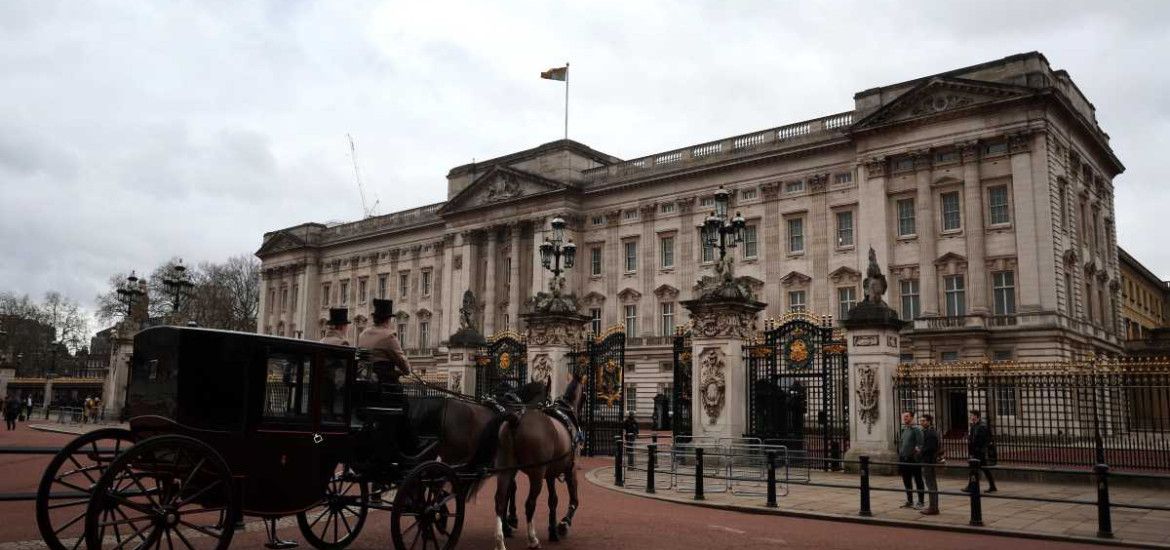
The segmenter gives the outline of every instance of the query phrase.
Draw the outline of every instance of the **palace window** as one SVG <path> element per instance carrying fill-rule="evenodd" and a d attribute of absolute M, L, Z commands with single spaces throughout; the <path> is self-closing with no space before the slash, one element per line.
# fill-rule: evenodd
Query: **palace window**
<path fill-rule="evenodd" d="M 1016 310 L 1015 299 L 1014 271 L 1001 271 L 992 273 L 993 283 L 994 309 L 994 315 L 1014 315 Z"/>
<path fill-rule="evenodd" d="M 600 334 L 602 327 L 602 310 L 599 308 L 590 308 L 590 320 L 591 330 L 593 334 Z"/>
<path fill-rule="evenodd" d="M 945 363 L 951 363 L 959 361 L 959 355 L 958 351 L 942 351 L 941 354 L 941 361 Z"/>
<path fill-rule="evenodd" d="M 705 197 L 700 199 L 700 207 L 713 207 L 715 203 L 714 197 Z"/>
<path fill-rule="evenodd" d="M 421 273 L 421 278 L 422 296 L 430 296 L 432 289 L 432 271 L 428 270 L 423 270 Z"/>
<path fill-rule="evenodd" d="M 365 304 L 367 300 L 367 281 L 364 277 L 358 280 L 358 304 Z"/>
<path fill-rule="evenodd" d="M 630 384 L 626 387 L 625 396 L 625 408 L 628 413 L 637 413 L 637 389 L 634 384 Z"/>
<path fill-rule="evenodd" d="M 1059 205 L 1059 213 L 1060 219 L 1059 224 L 1061 228 L 1067 230 L 1067 185 L 1062 183 L 1059 187 L 1058 197 Z"/>
<path fill-rule="evenodd" d="M 850 172 L 846 172 L 842 173 L 834 174 L 834 184 L 842 184 L 851 183 L 853 179 L 853 174 Z"/>
<path fill-rule="evenodd" d="M 1011 361 L 1013 358 L 1013 354 L 1012 350 L 1008 349 L 1001 349 L 997 350 L 993 350 L 992 360 L 998 362 L 1007 361 Z"/>
<path fill-rule="evenodd" d="M 893 169 L 895 172 L 899 172 L 910 171 L 914 169 L 914 158 L 902 158 L 895 161 Z"/>
<path fill-rule="evenodd" d="M 994 387 L 993 394 L 996 406 L 996 412 L 997 416 L 1016 416 L 1018 412 L 1018 399 L 1016 386 L 1012 384 L 1003 384 Z"/>
<path fill-rule="evenodd" d="M 674 267 L 674 236 L 660 237 L 660 259 L 662 268 L 669 268 Z"/>
<path fill-rule="evenodd" d="M 288 302 L 289 292 L 287 287 L 281 287 L 281 311 L 287 311 L 288 306 Z"/>
<path fill-rule="evenodd" d="M 388 275 L 384 274 L 380 274 L 378 277 L 378 295 L 379 299 L 385 299 L 387 294 L 388 279 Z"/>
<path fill-rule="evenodd" d="M 667 202 L 669 203 L 664 203 L 660 205 L 660 213 L 666 214 L 675 212 L 677 206 L 672 202 Z"/>
<path fill-rule="evenodd" d="M 959 158 L 958 152 L 953 150 L 949 151 L 938 152 L 935 156 L 935 163 L 939 164 L 943 164 L 957 162 Z"/>
<path fill-rule="evenodd" d="M 988 202 L 990 221 L 991 225 L 1005 224 L 1010 223 L 1010 216 L 1008 204 L 1008 189 L 1006 185 L 999 185 L 988 188 Z"/>
<path fill-rule="evenodd" d="M 961 227 L 960 202 L 959 191 L 941 193 L 941 203 L 942 227 L 943 231 L 950 231 L 959 230 Z"/>
<path fill-rule="evenodd" d="M 911 236 L 916 234 L 915 206 L 915 202 L 913 198 L 907 198 L 896 201 L 898 225 L 898 236 L 901 237 Z"/>
<path fill-rule="evenodd" d="M 1064 275 L 1066 302 L 1066 314 L 1071 317 L 1075 315 L 1075 300 L 1074 300 L 1072 276 L 1070 273 L 1066 272 Z"/>
<path fill-rule="evenodd" d="M 299 290 L 299 284 L 294 284 L 292 288 L 291 305 L 291 309 L 294 313 L 297 311 Z"/>
<path fill-rule="evenodd" d="M 590 249 L 591 263 L 590 273 L 594 276 L 598 276 L 602 274 L 602 247 L 593 247 Z"/>
<path fill-rule="evenodd" d="M 745 226 L 743 247 L 745 260 L 758 257 L 758 235 L 757 226 L 753 225 Z"/>
<path fill-rule="evenodd" d="M 626 241 L 623 243 L 625 252 L 625 272 L 633 272 L 637 270 L 637 241 Z"/>
<path fill-rule="evenodd" d="M 632 337 L 637 335 L 637 305 L 632 304 L 624 306 L 626 334 Z"/>
<path fill-rule="evenodd" d="M 403 300 L 407 298 L 409 290 L 409 272 L 403 272 L 399 274 L 399 298 Z"/>
<path fill-rule="evenodd" d="M 340 296 L 340 305 L 344 306 L 348 304 L 349 298 L 349 284 L 348 280 L 344 280 L 340 282 L 339 290 Z"/>
<path fill-rule="evenodd" d="M 787 223 L 788 231 L 788 249 L 789 253 L 800 253 L 804 251 L 804 235 L 803 218 L 790 218 Z"/>
<path fill-rule="evenodd" d="M 801 312 L 806 311 L 807 306 L 806 303 L 806 291 L 802 290 L 788 291 L 788 309 L 792 312 Z"/>
<path fill-rule="evenodd" d="M 638 219 L 640 215 L 638 209 L 631 209 L 623 211 L 623 218 L 626 220 L 634 220 Z"/>
<path fill-rule="evenodd" d="M 920 314 L 919 280 L 915 279 L 908 279 L 900 281 L 901 306 L 903 319 L 909 321 L 917 318 Z"/>
<path fill-rule="evenodd" d="M 852 286 L 847 287 L 838 287 L 838 301 L 839 309 L 838 314 L 840 319 L 846 318 L 847 314 L 856 304 L 856 288 Z"/>
<path fill-rule="evenodd" d="M 701 263 L 706 263 L 713 262 L 715 258 L 715 251 L 713 242 L 709 239 L 705 229 L 700 229 L 701 259 Z"/>
<path fill-rule="evenodd" d="M 849 247 L 854 245 L 854 236 L 853 211 L 842 211 L 836 213 L 836 225 L 837 247 Z"/>
<path fill-rule="evenodd" d="M 799 192 L 804 190 L 804 180 L 796 180 L 794 181 L 790 181 L 785 183 L 784 189 L 785 193 L 792 193 Z"/>
<path fill-rule="evenodd" d="M 591 217 L 591 224 L 597 226 L 603 225 L 605 221 L 605 217 L 602 215 L 595 215 Z"/>
<path fill-rule="evenodd" d="M 418 347 L 423 350 L 429 349 L 429 322 L 421 321 L 419 323 L 419 334 L 418 336 L 419 340 Z"/>
<path fill-rule="evenodd" d="M 322 299 L 321 303 L 322 307 L 328 307 L 330 304 L 331 287 L 330 283 L 324 283 L 322 286 L 322 293 L 321 295 Z"/>
<path fill-rule="evenodd" d="M 1007 153 L 1008 149 L 1008 144 L 1004 141 L 997 141 L 999 142 L 990 143 L 985 146 L 984 151 L 986 155 L 1001 155 Z"/>
<path fill-rule="evenodd" d="M 671 302 L 661 303 L 661 336 L 671 336 L 674 332 L 675 327 L 674 316 L 674 303 Z"/>
<path fill-rule="evenodd" d="M 745 189 L 740 191 L 740 199 L 745 201 L 755 199 L 757 196 L 757 191 L 754 189 Z"/>
<path fill-rule="evenodd" d="M 407 329 L 408 325 L 405 323 L 399 323 L 397 326 L 397 335 L 401 346 L 405 348 L 407 345 Z"/>
<path fill-rule="evenodd" d="M 947 317 L 955 317 L 966 315 L 965 304 L 965 283 L 963 275 L 953 275 L 944 277 L 945 299 L 945 312 Z"/>

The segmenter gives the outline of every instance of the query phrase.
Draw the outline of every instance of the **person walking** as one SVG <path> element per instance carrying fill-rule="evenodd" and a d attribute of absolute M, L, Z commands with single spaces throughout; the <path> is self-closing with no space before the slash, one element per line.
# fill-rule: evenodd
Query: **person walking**
<path fill-rule="evenodd" d="M 922 474 L 928 494 L 928 505 L 920 512 L 924 515 L 939 515 L 937 473 L 937 467 L 944 459 L 942 455 L 941 442 L 939 435 L 933 424 L 933 415 L 923 413 L 920 418 L 920 424 L 923 435 L 923 443 L 921 457 L 922 467 Z"/>
<path fill-rule="evenodd" d="M 998 491 L 992 472 L 988 467 L 991 455 L 989 451 L 992 445 L 992 436 L 990 428 L 982 418 L 981 412 L 977 410 L 972 410 L 969 415 L 970 427 L 968 435 L 968 448 L 970 457 L 979 460 L 980 469 L 987 480 L 989 487 L 985 492 L 992 493 Z M 978 487 L 969 481 L 968 485 L 961 490 L 965 492 L 972 492 Z"/>
<path fill-rule="evenodd" d="M 32 395 L 26 397 L 25 412 L 23 418 L 28 421 L 31 421 L 32 417 L 33 403 Z"/>
<path fill-rule="evenodd" d="M 914 416 L 912 412 L 904 411 L 901 418 L 902 422 L 898 438 L 898 471 L 902 478 L 906 494 L 906 501 L 901 508 L 911 508 L 922 509 L 924 505 L 924 481 L 922 475 L 922 469 L 919 463 L 923 445 L 923 434 L 920 426 L 914 423 Z M 913 500 L 913 487 L 917 486 L 917 505 Z"/>
<path fill-rule="evenodd" d="M 3 403 L 3 411 L 5 418 L 7 430 L 16 430 L 16 424 L 17 420 L 20 416 L 22 406 L 20 400 L 11 395 L 7 395 Z"/>
<path fill-rule="evenodd" d="M 633 412 L 629 412 L 622 424 L 622 430 L 625 441 L 627 460 L 629 466 L 634 466 L 634 448 L 639 431 L 639 428 Z"/>

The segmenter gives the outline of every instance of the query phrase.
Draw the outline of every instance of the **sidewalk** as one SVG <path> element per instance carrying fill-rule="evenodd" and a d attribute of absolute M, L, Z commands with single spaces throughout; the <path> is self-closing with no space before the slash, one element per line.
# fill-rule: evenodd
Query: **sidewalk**
<path fill-rule="evenodd" d="M 1092 542 L 1170 548 L 1170 511 L 1154 511 L 1117 508 L 1117 504 L 1170 506 L 1170 490 L 1111 486 L 1113 539 L 1097 538 L 1097 508 L 1091 505 L 1000 499 L 985 495 L 982 501 L 983 527 L 970 527 L 969 498 L 965 495 L 940 494 L 940 515 L 923 517 L 917 510 L 900 508 L 905 500 L 900 478 L 889 476 L 872 476 L 871 488 L 899 489 L 897 491 L 871 490 L 872 517 L 864 518 L 858 515 L 860 500 L 857 474 L 812 471 L 811 478 L 814 483 L 849 485 L 848 489 L 812 486 L 799 483 L 789 484 L 787 496 L 783 487 L 778 487 L 778 508 L 765 507 L 764 484 L 742 488 L 755 494 L 732 494 L 723 490 L 712 490 L 721 483 L 707 478 L 705 501 L 694 501 L 692 489 L 663 488 L 669 480 L 658 479 L 656 494 L 646 494 L 644 477 L 622 489 L 613 485 L 613 467 L 603 467 L 588 472 L 586 478 L 597 485 L 635 495 L 688 504 L 763 513 L 935 528 Z M 1094 483 L 1066 484 L 1023 482 L 1003 482 L 993 496 L 1055 498 L 1095 502 L 1096 488 Z M 940 478 L 940 491 L 958 492 L 966 481 L 956 478 Z"/>

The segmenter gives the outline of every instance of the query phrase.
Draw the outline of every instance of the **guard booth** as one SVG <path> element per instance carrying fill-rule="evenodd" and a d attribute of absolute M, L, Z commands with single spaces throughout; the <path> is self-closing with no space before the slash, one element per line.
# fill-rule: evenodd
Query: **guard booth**
<path fill-rule="evenodd" d="M 849 429 L 848 362 L 844 337 L 836 334 L 829 319 L 801 312 L 787 314 L 777 322 L 767 321 L 762 341 L 745 347 L 745 359 L 748 365 L 747 412 L 748 437 L 758 438 L 767 443 L 783 445 L 793 451 L 802 451 L 809 457 L 839 459 L 848 448 Z"/>

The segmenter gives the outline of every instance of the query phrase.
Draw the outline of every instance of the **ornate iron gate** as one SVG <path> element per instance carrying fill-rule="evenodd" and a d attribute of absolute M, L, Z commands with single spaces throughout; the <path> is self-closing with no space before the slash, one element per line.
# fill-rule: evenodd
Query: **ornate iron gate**
<path fill-rule="evenodd" d="M 585 351 L 571 354 L 579 374 L 584 374 L 586 386 L 586 401 L 581 420 L 585 434 L 584 453 L 590 456 L 612 454 L 616 451 L 615 438 L 621 434 L 625 408 L 624 363 L 625 339 L 624 326 L 618 325 L 587 342 Z M 585 372 L 579 372 L 583 367 Z"/>
<path fill-rule="evenodd" d="M 527 348 L 523 336 L 513 331 L 503 331 L 490 337 L 487 344 L 476 356 L 476 398 L 491 397 L 495 398 L 519 388 L 527 382 Z"/>
<path fill-rule="evenodd" d="M 671 400 L 673 441 L 682 442 L 688 440 L 693 435 L 692 414 L 692 345 L 689 329 L 685 333 L 681 327 L 678 334 L 674 338 L 673 384 Z"/>
<path fill-rule="evenodd" d="M 785 445 L 791 450 L 803 450 L 811 458 L 840 458 L 849 445 L 848 366 L 845 340 L 835 335 L 828 318 L 802 313 L 787 314 L 777 322 L 768 321 L 762 342 L 744 347 L 748 366 L 748 436 L 762 438 L 765 442 Z M 824 461 L 823 466 L 828 468 L 830 463 Z"/>

